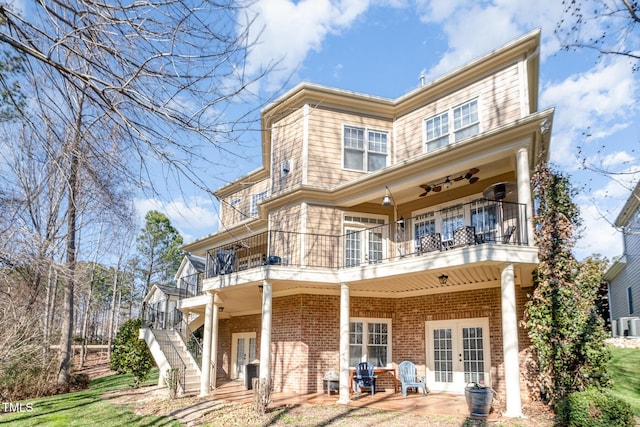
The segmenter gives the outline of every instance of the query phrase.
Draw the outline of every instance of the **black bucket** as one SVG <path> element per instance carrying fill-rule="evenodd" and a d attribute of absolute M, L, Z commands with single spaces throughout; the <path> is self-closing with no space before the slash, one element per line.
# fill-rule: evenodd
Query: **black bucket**
<path fill-rule="evenodd" d="M 475 383 L 471 383 L 465 389 L 465 396 L 470 413 L 472 417 L 486 417 L 489 415 L 493 398 L 493 390 L 489 387 L 481 386 Z"/>

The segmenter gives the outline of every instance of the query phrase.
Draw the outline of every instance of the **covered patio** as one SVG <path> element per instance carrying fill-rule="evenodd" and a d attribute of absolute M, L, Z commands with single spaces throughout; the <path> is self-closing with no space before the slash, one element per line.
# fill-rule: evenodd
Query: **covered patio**
<path fill-rule="evenodd" d="M 409 393 L 405 399 L 400 392 L 394 392 L 394 388 L 386 388 L 372 395 L 368 393 L 362 393 L 358 395 L 352 394 L 351 400 L 346 406 L 353 407 L 364 407 L 382 410 L 409 412 L 416 414 L 428 416 L 436 416 L 459 417 L 462 424 L 469 416 L 469 412 L 464 395 L 437 393 L 429 393 L 426 397 L 419 393 Z M 334 405 L 338 403 L 339 395 L 335 393 L 328 394 L 328 392 L 304 394 L 283 393 L 275 392 L 271 394 L 271 402 L 268 408 L 275 408 L 283 406 L 316 405 Z M 253 404 L 253 390 L 246 390 L 242 381 L 219 381 L 217 388 L 210 394 L 209 398 L 231 402 Z M 500 418 L 500 413 L 492 412 L 486 421 L 495 421 Z M 500 403 L 494 399 L 494 407 L 497 411 Z"/>

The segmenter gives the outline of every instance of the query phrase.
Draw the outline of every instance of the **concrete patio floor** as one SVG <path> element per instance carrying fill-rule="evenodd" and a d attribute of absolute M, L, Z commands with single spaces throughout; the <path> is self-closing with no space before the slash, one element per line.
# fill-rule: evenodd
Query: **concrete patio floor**
<path fill-rule="evenodd" d="M 353 407 L 365 407 L 385 410 L 409 412 L 422 415 L 434 415 L 459 417 L 463 420 L 469 417 L 469 412 L 464 395 L 437 393 L 429 393 L 426 397 L 419 393 L 409 393 L 405 399 L 400 392 L 395 393 L 393 389 L 385 389 L 374 394 L 364 393 L 358 395 L 351 395 L 351 400 L 347 405 Z M 301 395 L 289 393 L 280 393 L 276 392 L 271 395 L 270 408 L 289 405 L 333 405 L 337 403 L 339 397 L 337 393 L 313 393 Z M 238 381 L 218 382 L 217 387 L 209 397 L 226 401 L 253 404 L 253 390 L 246 390 L 243 383 Z M 486 421 L 494 421 L 499 418 L 500 414 L 492 413 Z"/>

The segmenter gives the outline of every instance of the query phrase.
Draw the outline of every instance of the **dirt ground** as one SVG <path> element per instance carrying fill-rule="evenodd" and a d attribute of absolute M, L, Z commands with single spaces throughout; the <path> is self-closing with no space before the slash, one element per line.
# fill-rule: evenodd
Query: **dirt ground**
<path fill-rule="evenodd" d="M 225 427 L 268 426 L 280 427 L 305 426 L 330 426 L 355 427 L 384 425 L 390 427 L 423 426 L 443 427 L 482 426 L 525 427 L 551 427 L 553 423 L 551 416 L 540 410 L 537 415 L 523 420 L 513 420 L 504 418 L 488 423 L 483 420 L 467 420 L 456 417 L 425 416 L 408 412 L 388 411 L 339 405 L 292 405 L 269 408 L 265 416 L 258 416 L 250 405 L 217 401 L 205 398 L 189 397 L 170 399 L 166 389 L 155 386 L 149 386 L 136 389 L 132 388 L 106 393 L 102 398 L 116 404 L 133 404 L 137 414 L 163 416 L 174 418 L 186 426 L 200 426 L 204 425 Z M 91 379 L 113 374 L 109 369 L 106 353 L 88 354 L 84 369 L 75 369 L 76 373 L 86 373 Z"/>

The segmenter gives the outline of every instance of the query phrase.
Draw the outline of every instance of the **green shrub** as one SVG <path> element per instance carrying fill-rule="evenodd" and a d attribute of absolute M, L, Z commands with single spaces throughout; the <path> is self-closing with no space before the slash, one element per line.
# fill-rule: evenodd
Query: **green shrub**
<path fill-rule="evenodd" d="M 110 369 L 122 373 L 132 373 L 134 376 L 134 386 L 137 387 L 141 382 L 145 380 L 154 364 L 151 354 L 144 340 L 139 339 L 139 330 L 142 325 L 142 319 L 131 319 L 123 324 L 119 329 L 115 338 L 112 350 L 110 362 Z"/>
<path fill-rule="evenodd" d="M 570 394 L 561 401 L 557 409 L 557 416 L 559 425 L 570 427 L 619 427 L 634 426 L 634 421 L 631 406 L 625 401 L 613 396 L 607 392 L 601 391 L 595 388 L 591 388 L 582 392 L 575 392 Z"/>

